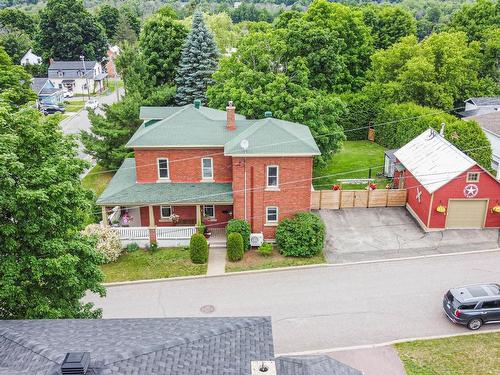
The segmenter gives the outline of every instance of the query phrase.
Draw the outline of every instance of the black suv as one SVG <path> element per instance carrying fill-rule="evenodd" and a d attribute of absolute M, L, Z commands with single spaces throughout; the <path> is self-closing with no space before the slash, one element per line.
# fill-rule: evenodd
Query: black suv
<path fill-rule="evenodd" d="M 465 325 L 472 330 L 478 330 L 483 324 L 496 323 L 500 323 L 500 285 L 496 284 L 478 284 L 454 288 L 450 289 L 445 295 L 443 301 L 443 307 L 447 316 L 452 322 Z"/>

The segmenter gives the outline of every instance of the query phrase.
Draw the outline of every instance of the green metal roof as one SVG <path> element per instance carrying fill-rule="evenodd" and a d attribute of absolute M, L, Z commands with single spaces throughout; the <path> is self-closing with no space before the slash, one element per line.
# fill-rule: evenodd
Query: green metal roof
<path fill-rule="evenodd" d="M 138 205 L 161 204 L 208 204 L 219 203 L 230 204 L 233 202 L 232 191 L 232 185 L 229 183 L 136 183 L 135 159 L 129 157 L 123 163 L 106 188 L 97 201 L 97 205 Z"/>
<path fill-rule="evenodd" d="M 255 155 L 319 155 L 320 152 L 307 126 L 299 124 L 272 118 L 267 118 L 260 120 L 247 120 L 242 116 L 236 114 L 236 130 L 226 130 L 226 112 L 205 107 L 195 108 L 192 104 L 181 107 L 141 107 L 141 118 L 147 120 L 140 127 L 129 141 L 126 146 L 131 148 L 152 147 L 224 147 L 225 155 L 243 155 L 244 151 L 240 147 L 241 140 L 246 139 L 249 143 L 249 147 L 245 153 L 250 156 Z M 163 118 L 156 122 L 150 120 Z"/>
<path fill-rule="evenodd" d="M 313 138 L 308 127 L 304 125 L 271 118 L 268 118 L 256 121 L 253 125 L 242 132 L 225 144 L 224 151 L 225 155 L 279 155 L 283 154 L 288 155 L 319 155 L 320 151 Z M 244 151 L 240 144 L 242 140 L 248 141 L 248 149 Z"/>

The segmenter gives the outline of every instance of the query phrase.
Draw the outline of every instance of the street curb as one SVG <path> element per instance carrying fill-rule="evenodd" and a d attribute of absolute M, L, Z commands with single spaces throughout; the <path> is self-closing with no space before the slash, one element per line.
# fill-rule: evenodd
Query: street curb
<path fill-rule="evenodd" d="M 359 346 L 341 347 L 304 351 L 300 352 L 282 353 L 275 354 L 275 356 L 293 356 L 308 355 L 321 354 L 345 351 L 379 348 L 380 347 L 391 346 L 400 343 L 412 342 L 419 341 L 440 339 L 454 337 L 466 336 L 483 334 L 496 333 L 500 333 L 500 329 L 493 329 L 485 331 L 466 331 L 462 333 L 440 335 L 430 336 L 416 337 L 393 340 L 385 342 L 373 344 L 357 345 Z"/>
<path fill-rule="evenodd" d="M 258 270 L 254 270 L 235 272 L 226 273 L 215 275 L 204 275 L 186 276 L 167 278 L 141 280 L 107 283 L 103 283 L 103 286 L 108 287 L 112 287 L 129 285 L 154 283 L 161 282 L 170 282 L 201 279 L 243 275 L 252 274 L 279 272 L 291 271 L 303 269 L 326 268 L 333 268 L 357 265 L 372 264 L 403 261 L 424 259 L 428 258 L 454 256 L 479 254 L 480 253 L 500 252 L 500 248 L 494 248 L 496 249 L 479 250 L 464 252 L 460 252 L 441 254 L 434 254 L 411 257 L 385 259 L 354 262 L 331 264 L 326 264 L 326 263 L 310 265 L 285 267 Z"/>

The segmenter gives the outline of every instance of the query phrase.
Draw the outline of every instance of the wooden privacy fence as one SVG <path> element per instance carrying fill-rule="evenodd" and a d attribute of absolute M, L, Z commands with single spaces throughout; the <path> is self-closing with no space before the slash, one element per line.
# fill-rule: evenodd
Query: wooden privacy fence
<path fill-rule="evenodd" d="M 407 193 L 406 189 L 377 189 L 373 190 L 321 190 L 312 192 L 312 196 L 311 209 L 334 209 L 360 207 L 360 208 L 375 207 L 387 207 L 404 206 L 406 202 Z"/>

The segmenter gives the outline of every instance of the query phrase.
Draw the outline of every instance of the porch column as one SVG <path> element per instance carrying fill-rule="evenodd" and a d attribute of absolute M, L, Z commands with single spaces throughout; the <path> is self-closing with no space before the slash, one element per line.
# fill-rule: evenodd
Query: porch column
<path fill-rule="evenodd" d="M 156 235 L 156 225 L 154 217 L 154 213 L 153 206 L 149 205 L 151 206 L 148 206 L 149 212 L 149 232 L 150 244 L 155 243 L 156 243 L 157 240 Z"/>
<path fill-rule="evenodd" d="M 201 207 L 200 205 L 196 205 L 196 226 L 199 227 L 200 227 L 202 223 L 201 216 Z"/>
<path fill-rule="evenodd" d="M 105 206 L 101 206 L 102 220 L 104 228 L 109 226 L 108 220 L 108 216 L 106 211 L 106 207 Z"/>

